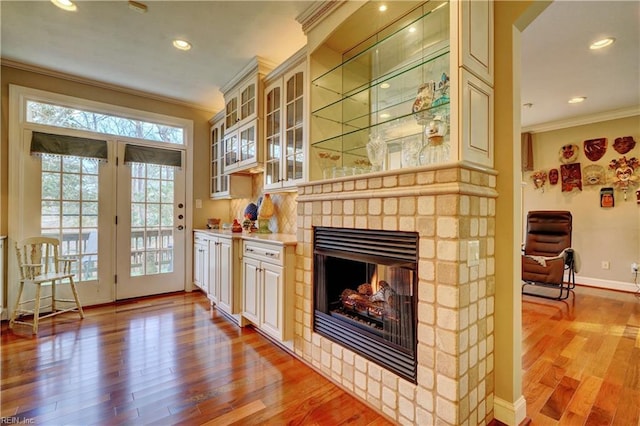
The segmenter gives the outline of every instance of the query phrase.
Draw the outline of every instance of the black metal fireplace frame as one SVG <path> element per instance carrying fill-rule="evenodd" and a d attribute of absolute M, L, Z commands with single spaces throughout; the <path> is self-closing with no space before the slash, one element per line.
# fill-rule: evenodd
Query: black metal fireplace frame
<path fill-rule="evenodd" d="M 326 227 L 314 227 L 314 317 L 313 327 L 314 331 L 334 342 L 352 350 L 367 359 L 414 383 L 417 381 L 417 273 L 419 235 L 414 232 L 404 232 Z M 328 304 L 326 290 L 317 284 L 326 280 L 322 261 L 324 256 L 338 257 L 355 261 L 387 264 L 392 261 L 415 265 L 413 288 L 413 351 L 403 347 L 349 323 L 335 318 L 331 315 L 318 309 L 318 304 L 324 306 Z"/>

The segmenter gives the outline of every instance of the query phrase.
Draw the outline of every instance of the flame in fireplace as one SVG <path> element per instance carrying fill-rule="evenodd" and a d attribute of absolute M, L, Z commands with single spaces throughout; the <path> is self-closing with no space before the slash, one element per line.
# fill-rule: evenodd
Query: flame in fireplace
<path fill-rule="evenodd" d="M 376 268 L 372 276 L 370 284 L 371 284 L 372 290 L 374 294 L 379 290 L 378 276 L 377 267 Z"/>

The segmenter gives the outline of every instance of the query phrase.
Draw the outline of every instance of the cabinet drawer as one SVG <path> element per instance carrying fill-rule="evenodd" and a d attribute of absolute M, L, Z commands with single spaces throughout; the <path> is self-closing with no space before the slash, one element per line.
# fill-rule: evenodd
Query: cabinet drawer
<path fill-rule="evenodd" d="M 282 265 L 284 257 L 284 250 L 282 246 L 248 241 L 244 241 L 244 245 L 243 250 L 244 256 L 267 261 L 275 264 Z"/>

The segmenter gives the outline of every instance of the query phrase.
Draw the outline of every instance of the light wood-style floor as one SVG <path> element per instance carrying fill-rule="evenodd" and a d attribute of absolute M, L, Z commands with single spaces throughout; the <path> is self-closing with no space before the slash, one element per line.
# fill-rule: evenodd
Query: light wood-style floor
<path fill-rule="evenodd" d="M 215 311 L 209 311 L 207 299 L 200 293 L 194 292 L 145 299 L 84 310 L 87 317 L 81 322 L 76 315 L 70 314 L 42 321 L 38 337 L 31 339 L 25 326 L 21 337 L 2 326 L 1 403 L 0 417 L 11 417 L 13 422 L 26 419 L 36 425 L 139 425 L 143 424 L 226 425 L 284 424 L 295 425 L 387 425 L 391 423 L 250 328 L 240 329 Z"/>
<path fill-rule="evenodd" d="M 86 309 L 86 318 L 80 321 L 72 314 L 42 321 L 38 338 L 30 338 L 26 327 L 23 335 L 15 334 L 2 325 L 0 416 L 31 420 L 38 425 L 81 424 L 128 425 L 150 424 L 221 425 L 226 424 L 385 425 L 389 422 L 251 329 L 240 329 L 209 308 L 206 298 L 199 292 L 157 297 Z M 558 302 L 527 296 L 523 296 L 523 384 L 528 416 L 534 425 L 640 425 L 640 299 L 631 294 L 579 287 L 568 301 Z"/>
<path fill-rule="evenodd" d="M 523 295 L 523 391 L 527 404 L 527 414 L 533 425 L 610 425 L 633 426 L 640 425 L 640 298 L 632 294 L 578 286 L 567 301 L 552 301 Z"/>

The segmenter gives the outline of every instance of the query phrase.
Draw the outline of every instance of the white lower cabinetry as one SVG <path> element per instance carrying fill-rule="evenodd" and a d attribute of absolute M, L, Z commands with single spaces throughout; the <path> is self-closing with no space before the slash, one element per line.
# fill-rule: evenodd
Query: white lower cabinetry
<path fill-rule="evenodd" d="M 292 339 L 293 325 L 293 293 L 294 285 L 293 280 L 294 250 L 293 246 L 263 241 L 256 241 L 244 240 L 243 245 L 243 258 L 242 262 L 243 282 L 243 303 L 242 316 L 268 335 L 279 341 L 284 343 Z"/>
<path fill-rule="evenodd" d="M 241 288 L 240 261 L 239 263 L 241 243 L 240 239 L 223 236 L 217 236 L 215 237 L 210 237 L 209 248 L 209 293 L 215 297 L 210 297 L 217 309 L 231 315 L 240 313 Z"/>
<path fill-rule="evenodd" d="M 208 294 L 208 284 L 209 242 L 207 234 L 202 232 L 194 232 L 194 250 L 193 255 L 194 259 L 193 266 L 193 284 Z"/>

